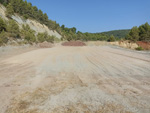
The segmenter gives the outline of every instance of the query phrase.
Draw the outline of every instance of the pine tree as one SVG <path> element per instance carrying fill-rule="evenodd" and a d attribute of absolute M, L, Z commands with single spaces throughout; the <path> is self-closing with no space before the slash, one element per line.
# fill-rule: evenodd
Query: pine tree
<path fill-rule="evenodd" d="M 10 2 L 7 6 L 6 16 L 9 17 L 10 17 L 14 14 L 14 10 L 12 5 L 11 4 Z"/>
<path fill-rule="evenodd" d="M 128 36 L 127 36 L 129 40 L 134 41 L 138 41 L 139 39 L 139 31 L 137 26 L 136 26 L 132 28 L 129 33 Z"/>
<path fill-rule="evenodd" d="M 29 42 L 35 42 L 36 41 L 35 32 L 34 30 L 30 29 L 30 26 L 28 25 L 24 25 L 23 24 L 21 33 L 25 40 L 27 40 Z"/>
<path fill-rule="evenodd" d="M 6 31 L 6 26 L 7 28 L 6 24 L 0 16 L 0 34 L 2 31 Z"/>
<path fill-rule="evenodd" d="M 16 38 L 20 36 L 19 35 L 20 33 L 18 24 L 13 20 L 10 20 L 8 23 L 7 30 L 11 35 L 12 36 Z"/>
<path fill-rule="evenodd" d="M 0 46 L 4 44 L 5 42 L 6 44 L 8 40 L 7 36 L 7 33 L 3 30 L 0 34 Z"/>
<path fill-rule="evenodd" d="M 114 42 L 115 40 L 114 34 L 113 36 L 112 34 L 108 40 L 110 42 Z"/>
<path fill-rule="evenodd" d="M 139 40 L 142 41 L 150 41 L 150 25 L 148 23 L 144 23 L 146 24 L 140 26 L 139 29 L 139 33 L 140 37 Z"/>

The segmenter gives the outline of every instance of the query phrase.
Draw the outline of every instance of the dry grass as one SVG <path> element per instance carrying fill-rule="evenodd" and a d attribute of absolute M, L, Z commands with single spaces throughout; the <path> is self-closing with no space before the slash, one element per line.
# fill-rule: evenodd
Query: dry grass
<path fill-rule="evenodd" d="M 26 93 L 17 98 L 16 98 L 12 101 L 11 106 L 7 109 L 6 113 L 133 113 L 131 112 L 126 110 L 122 105 L 118 105 L 118 104 L 111 102 L 113 103 L 106 103 L 100 106 L 98 106 L 96 110 L 93 110 L 93 107 L 96 107 L 92 105 L 87 105 L 82 103 L 82 102 L 70 104 L 71 105 L 57 107 L 54 109 L 49 110 L 48 112 L 43 109 L 41 109 L 43 104 L 48 98 L 50 94 L 51 93 L 47 90 L 39 89 L 31 93 Z"/>
<path fill-rule="evenodd" d="M 131 113 L 128 111 L 137 112 L 146 112 L 146 109 L 150 108 L 149 86 L 150 80 L 149 75 L 150 69 L 149 60 L 147 55 L 122 49 L 118 49 L 107 47 L 66 47 L 60 46 L 62 47 L 56 47 L 52 49 L 41 49 L 23 54 L 15 56 L 11 58 L 2 61 L 8 65 L 1 65 L 1 71 L 0 75 L 1 84 L 0 91 L 5 93 L 0 93 L 0 99 L 2 99 L 0 102 L 0 113 L 4 113 L 6 108 L 8 113 L 72 113 L 76 112 L 77 113 L 117 113 Z M 20 67 L 10 66 L 15 63 Z M 28 64 L 33 65 L 33 67 L 25 66 Z M 12 101 L 10 100 L 15 97 Z M 9 101 L 6 103 L 4 102 Z"/>

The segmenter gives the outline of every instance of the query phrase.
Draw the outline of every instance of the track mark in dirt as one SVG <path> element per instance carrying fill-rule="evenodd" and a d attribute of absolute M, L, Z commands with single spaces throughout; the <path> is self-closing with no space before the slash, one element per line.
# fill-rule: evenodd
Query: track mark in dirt
<path fill-rule="evenodd" d="M 60 47 L 49 48 L 45 49 L 41 49 L 28 52 L 8 58 L 2 60 L 0 67 L 0 92 L 5 92 L 0 94 L 0 112 L 3 113 L 7 111 L 6 113 L 13 113 L 14 110 L 19 113 L 24 112 L 38 113 L 61 112 L 98 112 L 102 111 L 106 113 L 110 111 L 116 113 L 116 112 L 133 113 L 149 113 L 150 109 L 150 95 L 149 97 L 150 89 L 150 62 L 148 59 L 147 55 L 120 49 L 117 49 L 106 46 L 98 47 L 91 47 L 87 46 L 83 47 L 64 47 L 60 46 Z"/>
<path fill-rule="evenodd" d="M 141 60 L 146 62 L 150 62 L 150 60 L 147 60 L 135 57 L 126 55 L 125 54 L 121 54 L 109 51 L 106 52 L 111 53 L 123 56 L 135 59 Z"/>

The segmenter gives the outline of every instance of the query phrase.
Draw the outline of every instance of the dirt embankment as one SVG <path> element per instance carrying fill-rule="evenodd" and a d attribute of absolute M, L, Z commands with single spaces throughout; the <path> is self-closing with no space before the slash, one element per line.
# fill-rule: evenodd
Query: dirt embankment
<path fill-rule="evenodd" d="M 128 41 L 124 41 L 110 42 L 111 45 L 121 46 L 120 47 L 131 49 L 137 49 L 135 48 L 139 47 L 137 43 L 133 42 L 126 40 Z"/>
<path fill-rule="evenodd" d="M 137 44 L 145 50 L 150 50 L 150 42 L 146 42 L 138 41 Z"/>
<path fill-rule="evenodd" d="M 89 46 L 102 46 L 109 45 L 113 45 L 121 47 L 130 49 L 134 49 L 138 47 L 138 44 L 134 43 L 135 42 L 125 41 L 117 41 L 113 42 L 99 41 L 89 41 L 85 43 Z"/>
<path fill-rule="evenodd" d="M 107 46 L 92 46 L 74 47 L 58 46 L 58 47 L 39 49 L 27 52 L 13 56 L 8 58 L 0 59 L 0 113 L 15 113 L 13 112 L 22 113 L 56 113 L 67 112 L 65 113 L 75 112 L 79 113 L 84 112 L 90 113 L 94 112 L 117 113 L 123 112 L 124 113 L 149 113 L 150 111 L 150 54 L 146 52 L 139 52 L 127 50 L 126 49 L 114 48 Z"/>
<path fill-rule="evenodd" d="M 132 49 L 137 49 L 135 48 L 141 47 L 145 50 L 150 50 L 150 42 L 141 42 L 143 41 L 132 42 L 127 40 L 125 41 L 119 41 L 113 42 L 99 41 L 90 41 L 86 42 L 86 45 L 91 46 L 100 46 L 109 45 L 113 45 L 125 48 Z"/>

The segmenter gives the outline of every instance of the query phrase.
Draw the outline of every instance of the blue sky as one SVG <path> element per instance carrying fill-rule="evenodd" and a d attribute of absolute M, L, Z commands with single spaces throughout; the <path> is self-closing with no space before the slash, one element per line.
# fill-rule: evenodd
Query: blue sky
<path fill-rule="evenodd" d="M 60 25 L 64 24 L 67 27 L 76 27 L 78 31 L 87 32 L 100 32 L 112 30 L 125 29 L 129 29 L 133 27 L 134 26 L 138 26 L 145 23 L 146 22 L 150 23 L 150 0 L 26 0 L 36 6 L 43 11 L 43 12 L 48 14 L 50 20 L 51 19 L 57 21 Z"/>

